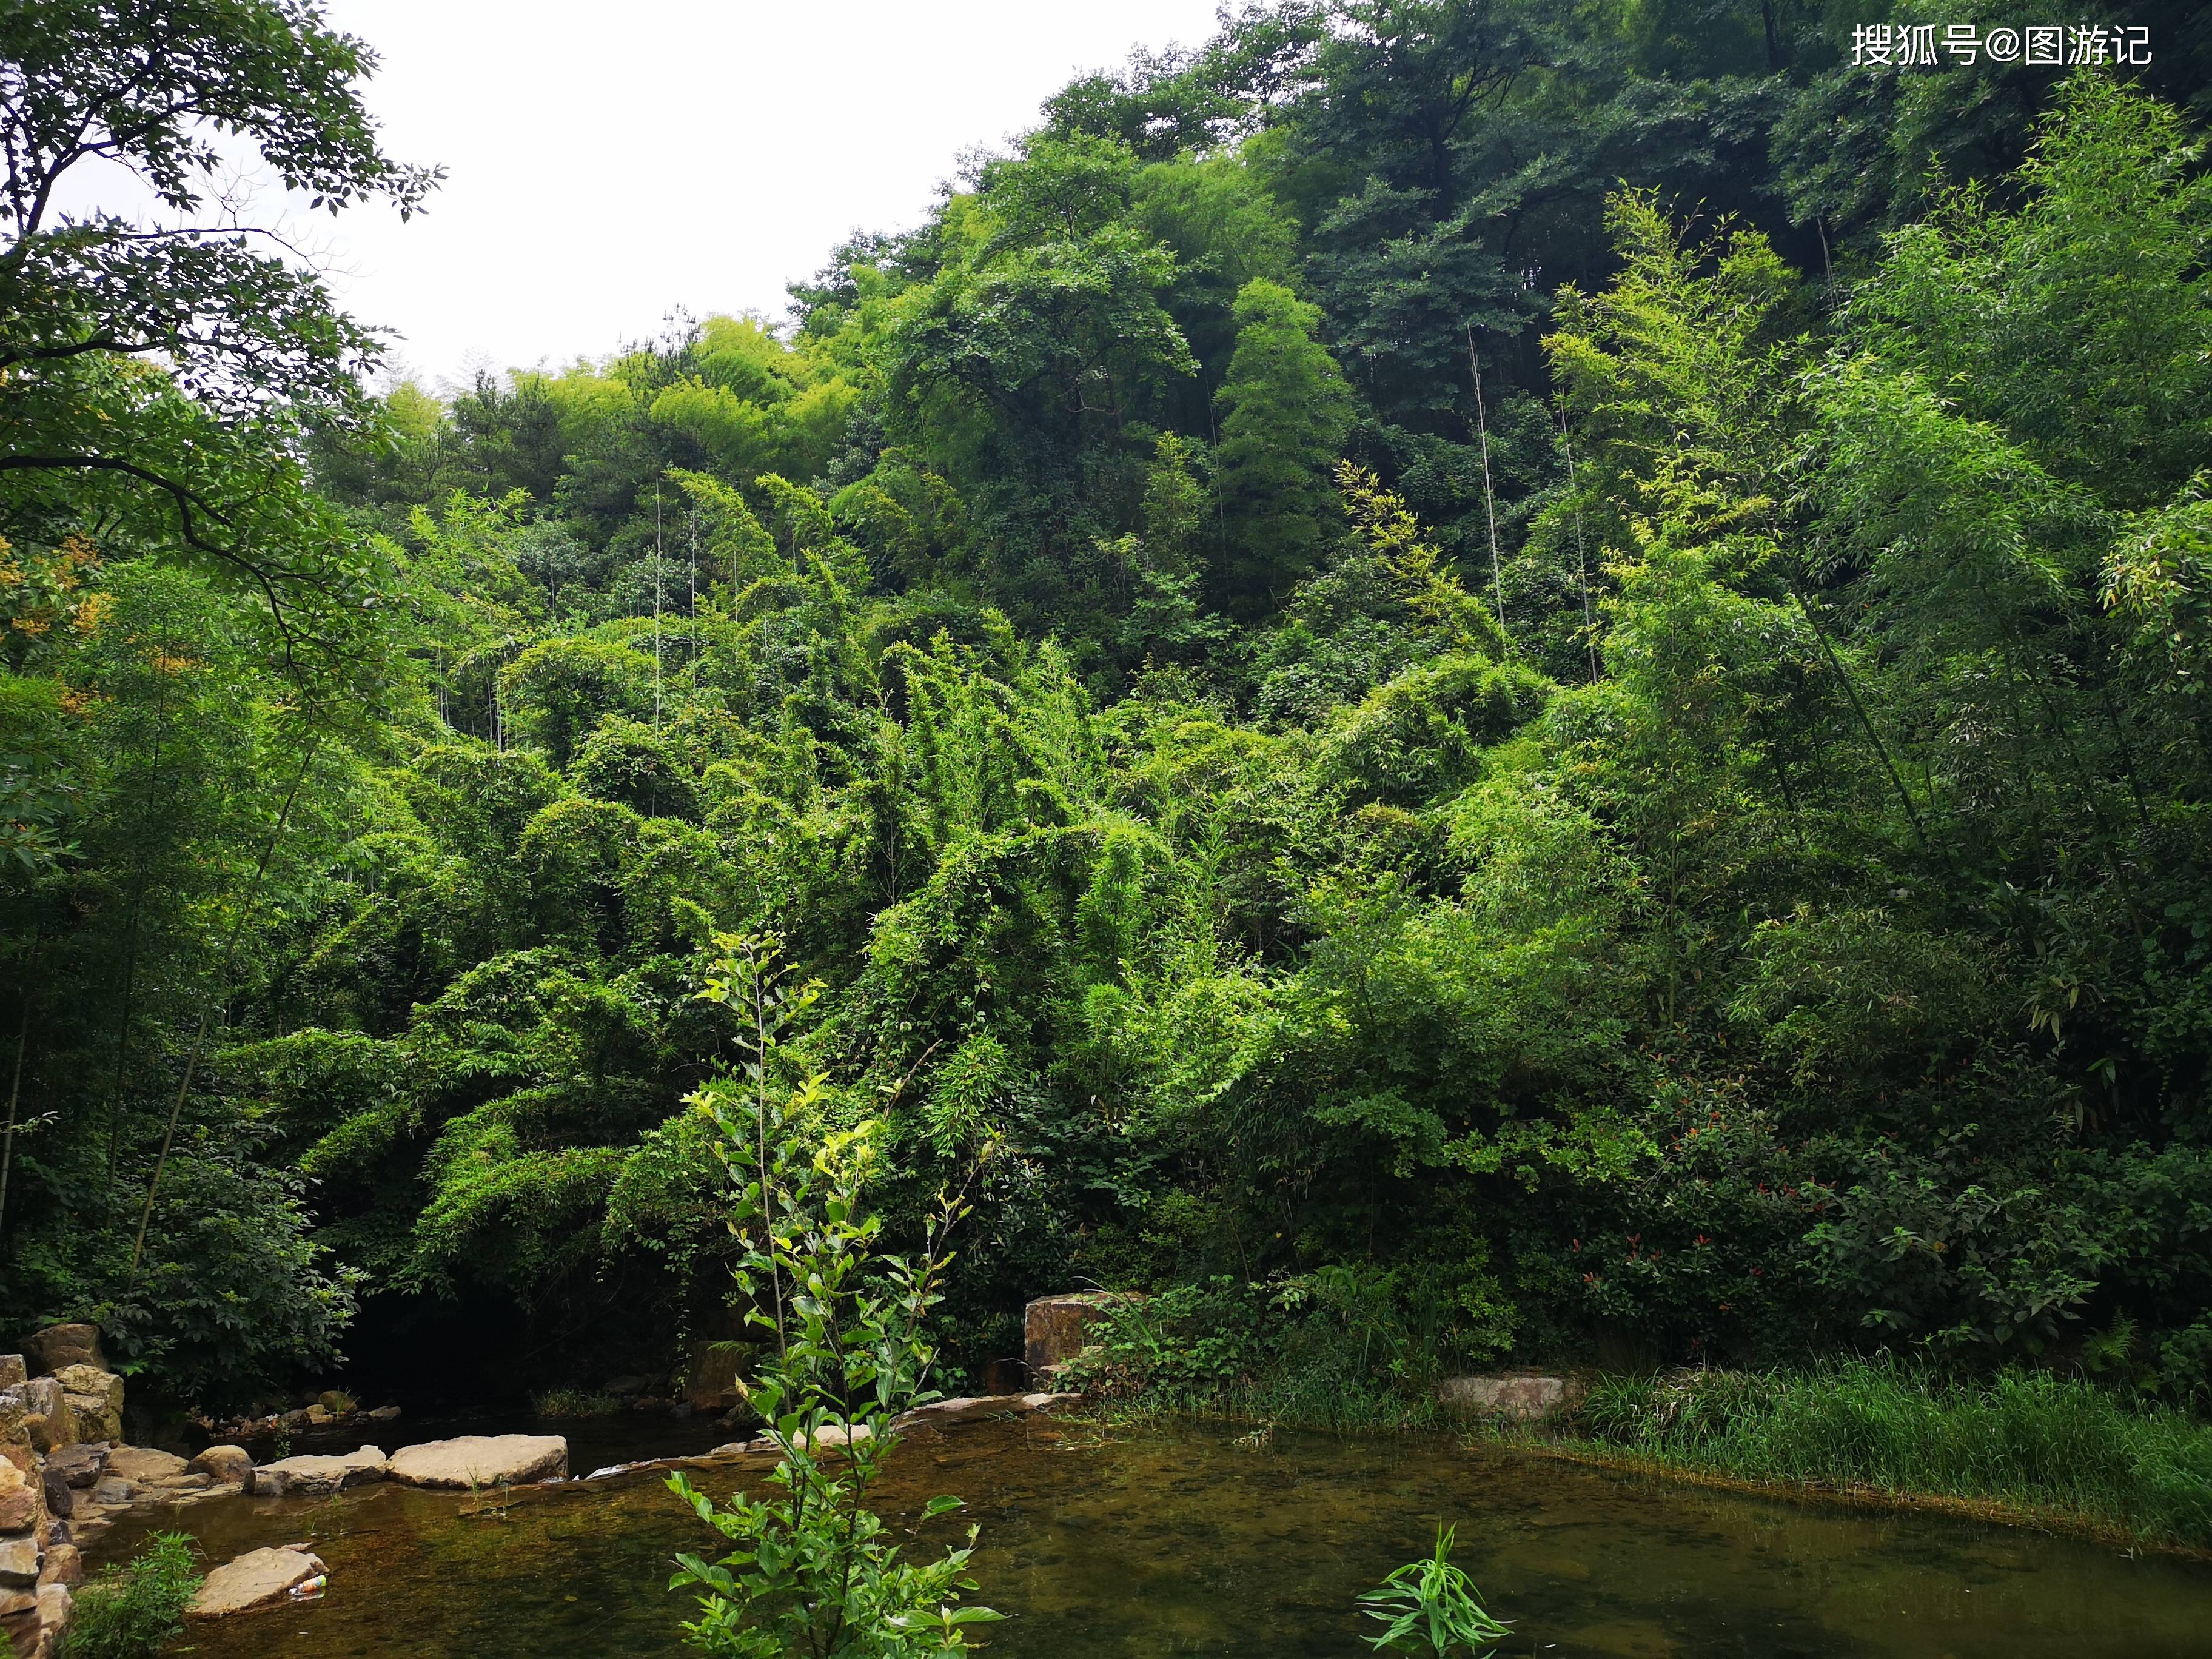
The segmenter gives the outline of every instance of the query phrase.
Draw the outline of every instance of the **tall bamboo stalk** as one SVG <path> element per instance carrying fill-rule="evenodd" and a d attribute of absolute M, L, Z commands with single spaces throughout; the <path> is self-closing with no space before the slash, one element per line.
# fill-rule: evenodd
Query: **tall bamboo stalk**
<path fill-rule="evenodd" d="M 322 738 L 319 731 L 312 737 L 259 858 L 253 877 L 240 902 L 216 981 L 216 995 L 204 1006 L 145 1199 L 131 1264 L 130 1276 L 135 1282 L 158 1189 L 173 1142 L 173 1138 L 216 1010 L 227 993 L 230 974 L 246 922 L 258 898 L 261 884 Z"/>
<path fill-rule="evenodd" d="M 0 1138 L 0 1244 L 4 1244 L 7 1201 L 21 1088 L 37 958 L 37 943 L 35 934 L 21 991 L 18 1029 L 7 1110 L 4 1138 Z"/>
<path fill-rule="evenodd" d="M 1495 517 L 1494 499 L 1486 433 L 1486 418 L 1472 323 L 1467 325 L 1467 336 L 1474 385 L 1483 473 L 1490 549 L 1492 563 L 1494 598 L 1501 635 L 1508 633 L 1502 588 L 1502 568 Z"/>

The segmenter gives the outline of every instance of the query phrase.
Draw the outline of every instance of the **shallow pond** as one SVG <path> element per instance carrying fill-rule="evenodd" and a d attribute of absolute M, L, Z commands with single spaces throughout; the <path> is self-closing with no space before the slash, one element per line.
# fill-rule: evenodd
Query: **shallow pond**
<path fill-rule="evenodd" d="M 1443 1439 L 1358 1440 L 1279 1432 L 1261 1449 L 1239 1448 L 1228 1431 L 1170 1430 L 1109 1437 L 1079 1419 L 1030 1418 L 963 1425 L 910 1437 L 879 1492 L 885 1514 L 908 1512 L 938 1491 L 962 1493 L 985 1534 L 975 1565 L 988 1602 L 1014 1616 L 985 1632 L 1001 1659 L 1127 1659 L 1156 1654 L 1346 1659 L 1367 1651 L 1352 1601 L 1391 1567 L 1426 1549 L 1439 1519 L 1458 1525 L 1460 1561 L 1516 1632 L 1507 1655 L 1759 1659 L 2212 1656 L 2212 1565 L 2125 1554 L 2083 1541 L 1936 1516 L 1807 1506 L 1625 1477 Z M 319 1659 L 676 1655 L 690 1600 L 665 1591 L 671 1554 L 713 1540 L 650 1473 L 524 1491 L 502 1511 L 460 1498 L 372 1486 L 331 1501 L 216 1499 L 179 1516 L 215 1561 L 257 1546 L 312 1538 L 331 1572 L 325 1597 L 194 1629 L 184 1641 L 226 1659 Z M 126 1553 L 146 1526 L 138 1520 L 99 1540 L 98 1559 Z M 718 1469 L 701 1482 L 720 1494 L 740 1477 Z"/>

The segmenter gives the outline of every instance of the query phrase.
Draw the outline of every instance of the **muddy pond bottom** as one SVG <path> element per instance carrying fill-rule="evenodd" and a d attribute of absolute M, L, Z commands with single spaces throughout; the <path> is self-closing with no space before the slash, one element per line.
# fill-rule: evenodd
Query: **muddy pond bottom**
<path fill-rule="evenodd" d="M 1109 1436 L 1080 1419 L 1025 1418 L 919 1432 L 903 1443 L 878 1495 L 886 1517 L 907 1516 L 938 1492 L 965 1497 L 965 1515 L 927 1528 L 919 1541 L 933 1552 L 980 1522 L 979 1600 L 1012 1616 L 982 1633 L 1000 1659 L 1133 1659 L 1167 1655 L 1346 1659 L 1368 1652 L 1354 1600 L 1393 1567 L 1429 1549 L 1438 1521 L 1458 1526 L 1457 1560 L 1516 1632 L 1504 1655 L 1630 1659 L 2060 1659 L 2212 1656 L 2212 1567 L 1947 1517 L 1809 1506 L 1609 1474 L 1438 1437 L 1364 1440 L 1279 1432 L 1257 1450 L 1238 1446 L 1231 1431 L 1165 1430 Z M 677 1655 L 690 1598 L 664 1589 L 677 1550 L 712 1551 L 715 1539 L 649 1474 L 524 1491 L 501 1509 L 467 1497 L 375 1486 L 327 1500 L 220 1500 L 183 1511 L 173 1522 L 197 1537 L 212 1564 L 258 1546 L 311 1539 L 331 1571 L 324 1598 L 190 1628 L 178 1647 L 230 1659 L 401 1659 Z M 150 1526 L 139 1520 L 100 1540 L 98 1559 L 125 1555 Z M 717 1469 L 699 1482 L 719 1497 L 741 1476 Z"/>

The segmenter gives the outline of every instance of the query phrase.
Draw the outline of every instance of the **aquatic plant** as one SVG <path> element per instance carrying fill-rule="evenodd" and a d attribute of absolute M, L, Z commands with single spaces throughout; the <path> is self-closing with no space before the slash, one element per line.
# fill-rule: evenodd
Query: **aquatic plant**
<path fill-rule="evenodd" d="M 1584 1407 L 1584 1419 L 1600 1442 L 1680 1466 L 1745 1479 L 1975 1499 L 2069 1514 L 2146 1539 L 2212 1545 L 2212 1428 L 2178 1411 L 2133 1405 L 2087 1380 L 2012 1369 L 1980 1380 L 1951 1379 L 1927 1368 L 1892 1360 L 1851 1359 L 1798 1370 L 1682 1373 L 1600 1379 Z"/>
<path fill-rule="evenodd" d="M 875 1163 L 877 1124 L 821 1133 L 822 1078 L 811 1077 L 782 1097 L 771 1086 L 781 1033 L 811 994 L 780 995 L 781 942 L 769 936 L 727 940 L 707 995 L 750 1011 L 750 1059 L 740 1079 L 718 1078 L 696 1097 L 717 1133 L 716 1150 L 736 1187 L 737 1292 L 773 1343 L 753 1380 L 741 1383 L 781 1456 L 762 1498 L 738 1493 L 720 1504 L 678 1473 L 668 1485 L 734 1547 L 715 1561 L 682 1553 L 670 1588 L 698 1588 L 700 1618 L 684 1627 L 691 1644 L 709 1653 L 752 1659 L 896 1659 L 966 1650 L 968 1626 L 1001 1617 L 988 1607 L 959 1606 L 975 1535 L 931 1561 L 908 1559 L 866 1504 L 903 1413 L 936 1397 L 927 1383 L 937 1357 L 925 1325 L 951 1258 L 946 1238 L 969 1209 L 964 1195 L 942 1192 L 915 1259 L 889 1254 L 881 1248 L 882 1217 L 866 1206 L 861 1194 Z M 924 1524 L 958 1510 L 958 1498 L 935 1497 L 922 1507 Z"/>
<path fill-rule="evenodd" d="M 203 1580 L 191 1559 L 190 1537 L 179 1532 L 155 1533 L 129 1563 L 106 1567 L 76 1595 L 72 1618 L 60 1651 L 65 1659 L 149 1659 L 183 1627 L 184 1617 Z"/>
<path fill-rule="evenodd" d="M 622 1400 L 613 1395 L 572 1387 L 556 1388 L 535 1396 L 532 1404 L 536 1416 L 549 1419 L 588 1419 L 618 1415 L 624 1407 Z"/>
<path fill-rule="evenodd" d="M 1477 1656 L 1494 1652 L 1494 1644 L 1511 1635 L 1509 1625 L 1492 1617 L 1483 1607 L 1471 1578 L 1449 1561 L 1456 1528 L 1439 1526 L 1433 1555 L 1412 1561 L 1391 1572 L 1378 1588 L 1358 1599 L 1367 1615 L 1387 1624 L 1382 1635 L 1368 1638 L 1370 1646 L 1391 1651 L 1447 1656 L 1463 1650 Z"/>

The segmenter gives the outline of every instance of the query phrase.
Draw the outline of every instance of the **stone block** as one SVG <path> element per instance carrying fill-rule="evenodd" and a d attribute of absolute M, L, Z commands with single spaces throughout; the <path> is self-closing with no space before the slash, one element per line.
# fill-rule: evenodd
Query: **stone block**
<path fill-rule="evenodd" d="M 66 1367 L 84 1364 L 106 1371 L 107 1367 L 97 1327 L 85 1323 L 65 1323 L 46 1328 L 26 1340 L 25 1354 L 34 1374 L 57 1374 Z"/>
<path fill-rule="evenodd" d="M 43 1563 L 43 1552 L 40 1541 L 33 1536 L 0 1538 L 0 1587 L 21 1589 L 36 1586 Z"/>
<path fill-rule="evenodd" d="M 18 1354 L 0 1354 L 0 1389 L 15 1386 L 26 1381 L 29 1374 L 24 1356 Z"/>
<path fill-rule="evenodd" d="M 58 1474 L 70 1486 L 82 1490 L 92 1487 L 105 1471 L 112 1448 L 103 1442 L 76 1443 L 50 1455 L 46 1465 L 48 1474 Z"/>
<path fill-rule="evenodd" d="M 1042 1297 L 1028 1303 L 1024 1316 L 1024 1359 L 1030 1379 L 1043 1382 L 1052 1369 L 1074 1358 L 1089 1343 L 1091 1329 L 1103 1319 L 1108 1310 L 1128 1298 L 1115 1292 L 1095 1291 Z"/>
<path fill-rule="evenodd" d="M 155 1448 L 117 1446 L 108 1457 L 106 1474 L 136 1482 L 161 1481 L 186 1474 L 190 1466 L 185 1458 Z"/>
<path fill-rule="evenodd" d="M 125 1388 L 123 1377 L 88 1364 L 66 1366 L 54 1373 L 76 1419 L 76 1439 L 103 1439 L 113 1442 L 121 1440 Z"/>
<path fill-rule="evenodd" d="M 0 1534 L 29 1531 L 37 1528 L 45 1518 L 41 1488 L 26 1482 L 8 1490 L 0 1490 Z"/>
<path fill-rule="evenodd" d="M 118 1478 L 108 1477 L 100 1479 L 93 1488 L 93 1500 L 100 1505 L 108 1507 L 126 1506 L 131 1502 L 137 1492 L 131 1482 Z"/>
<path fill-rule="evenodd" d="M 1575 1378 L 1530 1372 L 1516 1372 L 1491 1376 L 1472 1376 L 1445 1378 L 1438 1386 L 1438 1400 L 1449 1414 L 1464 1417 L 1498 1417 L 1525 1421 L 1547 1418 L 1578 1402 L 1585 1390 Z"/>
<path fill-rule="evenodd" d="M 82 1584 L 87 1577 L 81 1552 L 70 1544 L 51 1545 L 47 1549 L 40 1580 L 40 1586 L 57 1583 L 74 1588 Z"/>

